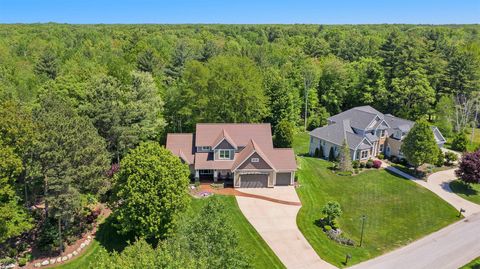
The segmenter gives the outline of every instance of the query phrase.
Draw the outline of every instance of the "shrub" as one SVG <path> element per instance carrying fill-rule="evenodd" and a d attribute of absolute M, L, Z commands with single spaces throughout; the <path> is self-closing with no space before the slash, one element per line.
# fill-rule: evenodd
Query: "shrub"
<path fill-rule="evenodd" d="M 333 147 L 330 147 L 329 156 L 328 155 L 328 160 L 332 162 L 335 161 L 336 161 L 335 153 L 334 152 Z"/>
<path fill-rule="evenodd" d="M 379 169 L 381 167 L 382 163 L 380 160 L 374 160 L 372 166 L 377 169 Z"/>
<path fill-rule="evenodd" d="M 451 145 L 452 149 L 462 152 L 465 152 L 467 146 L 468 140 L 464 132 L 458 132 L 453 138 Z"/>
<path fill-rule="evenodd" d="M 445 156 L 443 152 L 439 149 L 438 155 L 437 156 L 437 160 L 435 161 L 435 165 L 438 167 L 440 167 L 444 165 L 445 161 Z"/>
<path fill-rule="evenodd" d="M 360 162 L 359 167 L 362 169 L 366 167 L 366 166 L 365 162 Z"/>
<path fill-rule="evenodd" d="M 381 153 L 378 155 L 378 159 L 383 160 L 385 157 L 383 153 Z"/>
<path fill-rule="evenodd" d="M 360 167 L 360 162 L 357 160 L 353 161 L 352 162 L 352 167 L 355 169 Z"/>
<path fill-rule="evenodd" d="M 330 225 L 326 225 L 323 227 L 326 233 L 327 232 L 331 230 L 332 230 L 332 227 Z"/>
<path fill-rule="evenodd" d="M 5 258 L 0 259 L 0 265 L 4 266 L 8 265 L 13 264 L 15 263 L 15 259 L 9 257 L 5 257 Z"/>
<path fill-rule="evenodd" d="M 366 163 L 366 168 L 372 168 L 373 166 L 373 160 L 369 159 Z"/>
<path fill-rule="evenodd" d="M 224 183 L 212 183 L 211 186 L 212 188 L 217 189 L 223 189 L 224 187 Z"/>
<path fill-rule="evenodd" d="M 27 263 L 27 258 L 21 258 L 19 259 L 18 260 L 18 265 L 21 267 L 25 266 Z"/>
<path fill-rule="evenodd" d="M 359 169 L 357 168 L 355 168 L 354 171 L 355 174 L 358 174 L 359 173 Z"/>
<path fill-rule="evenodd" d="M 458 156 L 455 153 L 448 151 L 447 152 L 446 151 L 444 155 L 445 157 L 446 165 L 453 165 L 454 162 L 458 160 Z"/>
<path fill-rule="evenodd" d="M 320 158 L 318 157 L 320 157 L 320 153 L 319 148 L 315 148 L 314 157 Z"/>

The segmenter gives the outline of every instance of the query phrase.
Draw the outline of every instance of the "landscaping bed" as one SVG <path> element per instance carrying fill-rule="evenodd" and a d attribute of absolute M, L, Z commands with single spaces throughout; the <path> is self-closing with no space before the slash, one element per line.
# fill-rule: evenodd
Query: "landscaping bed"
<path fill-rule="evenodd" d="M 458 212 L 451 206 L 429 191 L 384 169 L 367 171 L 354 176 L 338 176 L 330 170 L 332 163 L 316 158 L 302 157 L 298 159 L 302 169 L 297 172 L 301 187 L 296 188 L 303 205 L 297 217 L 297 224 L 302 232 L 321 258 L 337 266 L 343 267 L 346 255 L 351 255 L 349 265 L 369 259 L 404 245 L 442 228 L 456 221 Z M 322 207 L 329 201 L 338 201 L 344 214 L 338 219 L 338 227 L 342 230 L 342 234 L 356 242 L 360 242 L 362 221 L 361 216 L 366 215 L 363 247 L 342 245 L 330 239 L 317 223 L 322 217 Z"/>

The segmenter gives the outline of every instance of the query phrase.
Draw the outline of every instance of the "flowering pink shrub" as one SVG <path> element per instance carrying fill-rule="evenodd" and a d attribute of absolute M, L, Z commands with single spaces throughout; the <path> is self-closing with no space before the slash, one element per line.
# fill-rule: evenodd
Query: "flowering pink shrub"
<path fill-rule="evenodd" d="M 382 162 L 379 160 L 374 160 L 373 163 L 373 167 L 377 169 L 379 169 L 381 166 Z"/>

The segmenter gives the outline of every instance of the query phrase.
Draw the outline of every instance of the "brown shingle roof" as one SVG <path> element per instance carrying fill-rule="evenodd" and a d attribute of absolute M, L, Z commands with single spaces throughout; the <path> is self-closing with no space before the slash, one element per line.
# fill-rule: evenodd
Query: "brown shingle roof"
<path fill-rule="evenodd" d="M 198 153 L 198 151 L 195 155 L 195 162 L 194 166 L 196 170 L 200 169 L 204 169 L 208 170 L 213 169 L 227 170 L 231 170 L 234 160 L 220 160 L 214 161 L 213 158 L 213 153 Z"/>
<path fill-rule="evenodd" d="M 256 152 L 268 165 L 274 169 L 275 169 L 275 167 L 271 161 L 270 161 L 268 156 L 267 156 L 256 142 L 252 139 L 250 141 L 244 149 L 235 156 L 235 162 L 232 167 L 232 169 L 237 169 L 240 165 L 246 161 L 249 156 Z"/>
<path fill-rule="evenodd" d="M 249 143 L 250 139 L 254 139 L 263 148 L 273 147 L 271 129 L 270 124 L 266 124 L 228 123 L 200 123 L 196 125 L 196 131 L 195 146 L 214 146 L 217 139 L 224 130 L 228 134 L 235 144 L 239 147 L 245 146 Z"/>
<path fill-rule="evenodd" d="M 193 147 L 194 135 L 191 133 L 179 134 L 181 133 L 168 133 L 167 138 L 166 148 L 170 150 L 173 154 L 181 158 L 188 164 L 193 164 L 194 160 Z"/>
<path fill-rule="evenodd" d="M 213 144 L 212 147 L 216 147 L 219 144 L 224 140 L 225 140 L 232 146 L 236 149 L 238 148 L 236 144 L 233 140 L 229 135 L 225 129 L 222 129 L 222 131 Z"/>

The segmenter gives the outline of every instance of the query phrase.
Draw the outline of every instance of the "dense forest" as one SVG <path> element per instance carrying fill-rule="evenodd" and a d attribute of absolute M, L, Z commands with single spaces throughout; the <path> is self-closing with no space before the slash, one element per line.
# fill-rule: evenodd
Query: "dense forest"
<path fill-rule="evenodd" d="M 33 24 L 29 25 L 0 25 L 0 242 L 14 243 L 16 237 L 27 236 L 45 252 L 57 250 L 61 240 L 72 240 L 87 227 L 92 205 L 111 196 L 113 179 L 119 163 L 129 150 L 146 141 L 164 142 L 166 132 L 192 132 L 197 122 L 270 122 L 274 130 L 284 122 L 289 122 L 298 130 L 317 128 L 325 123 L 328 116 L 358 105 L 370 105 L 383 112 L 414 120 L 427 120 L 437 125 L 448 138 L 474 123 L 480 88 L 480 25 L 431 26 L 419 25 L 182 25 L 87 25 Z"/>

